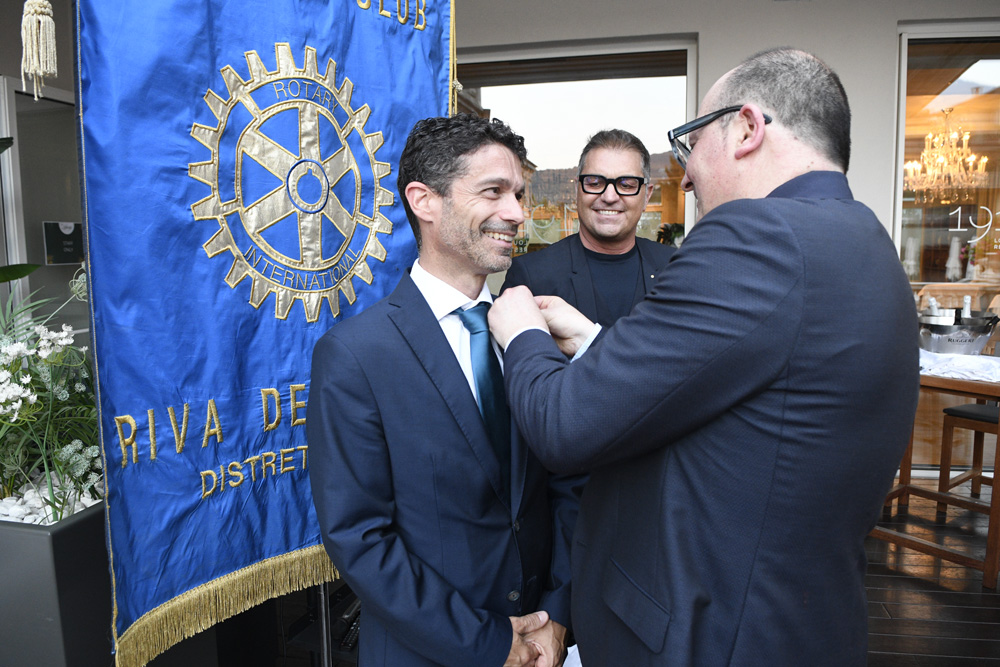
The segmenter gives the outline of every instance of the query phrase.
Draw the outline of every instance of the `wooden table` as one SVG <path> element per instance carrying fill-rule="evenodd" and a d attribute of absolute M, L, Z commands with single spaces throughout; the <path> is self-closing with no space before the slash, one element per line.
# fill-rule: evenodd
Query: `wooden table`
<path fill-rule="evenodd" d="M 892 500 L 896 500 L 898 511 L 905 511 L 911 494 L 941 503 L 958 506 L 968 510 L 984 513 L 989 516 L 986 556 L 983 560 L 975 559 L 966 553 L 897 531 L 881 527 L 874 528 L 870 534 L 874 537 L 982 571 L 984 575 L 982 584 L 988 588 L 996 588 L 1000 563 L 997 552 L 1000 545 L 1000 499 L 995 484 L 991 494 L 991 503 L 946 491 L 934 491 L 911 484 L 913 437 L 911 432 L 910 442 L 900 465 L 899 482 L 890 491 L 885 501 L 886 511 L 891 511 Z M 921 389 L 962 396 L 981 401 L 1000 401 L 1000 383 L 966 380 L 927 375 L 921 375 Z M 994 460 L 994 477 L 998 468 L 997 464 L 1000 457 L 1000 443 L 998 443 Z"/>

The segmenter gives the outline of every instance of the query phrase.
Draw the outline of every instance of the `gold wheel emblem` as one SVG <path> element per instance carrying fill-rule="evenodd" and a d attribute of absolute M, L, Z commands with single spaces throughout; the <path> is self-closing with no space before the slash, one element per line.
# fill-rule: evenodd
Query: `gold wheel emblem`
<path fill-rule="evenodd" d="M 203 246 L 210 258 L 229 251 L 234 258 L 225 282 L 233 288 L 249 275 L 253 279 L 249 303 L 258 309 L 268 294 L 275 293 L 275 317 L 285 320 L 295 299 L 302 301 L 308 322 L 317 322 L 324 299 L 335 317 L 340 314 L 340 293 L 352 304 L 356 298 L 352 277 L 372 284 L 368 256 L 384 262 L 386 252 L 376 233 L 392 233 L 392 224 L 379 210 L 393 203 L 393 194 L 380 186 L 380 180 L 390 174 L 390 165 L 374 158 L 383 141 L 381 132 L 366 135 L 364 128 L 371 112 L 367 104 L 355 111 L 350 107 L 353 85 L 346 77 L 338 90 L 335 86 L 336 65 L 331 58 L 322 77 L 318 73 L 315 49 L 306 46 L 304 68 L 297 69 L 288 43 L 275 44 L 277 70 L 269 73 L 254 50 L 245 54 L 251 80 L 245 82 L 229 65 L 220 70 L 230 95 L 224 100 L 209 89 L 204 98 L 218 122 L 216 128 L 194 123 L 190 135 L 212 151 L 210 161 L 189 164 L 188 175 L 212 188 L 212 193 L 191 206 L 195 220 L 215 220 L 220 227 Z"/>

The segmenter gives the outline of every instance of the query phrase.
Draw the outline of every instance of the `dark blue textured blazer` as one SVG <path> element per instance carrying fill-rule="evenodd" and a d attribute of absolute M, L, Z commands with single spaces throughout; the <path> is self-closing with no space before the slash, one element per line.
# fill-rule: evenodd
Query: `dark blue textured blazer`
<path fill-rule="evenodd" d="M 335 566 L 362 601 L 360 665 L 402 667 L 439 665 L 501 667 L 510 650 L 512 633 L 508 618 L 545 608 L 554 620 L 569 626 L 569 545 L 578 508 L 579 480 L 549 476 L 513 429 L 511 490 L 502 488 L 499 466 L 465 375 L 431 310 L 408 274 L 389 297 L 330 329 L 315 346 L 307 418 L 310 481 L 324 544 Z"/>
<path fill-rule="evenodd" d="M 553 295 L 561 297 L 593 321 L 598 321 L 597 305 L 592 277 L 586 259 L 584 248 L 578 234 L 574 234 L 546 248 L 515 258 L 506 275 L 501 291 L 516 285 L 527 285 L 535 295 Z M 643 295 L 651 288 L 655 280 L 655 274 L 664 267 L 675 250 L 675 246 L 662 244 L 637 236 L 636 241 L 642 266 Z"/>
<path fill-rule="evenodd" d="M 715 208 L 696 225 L 645 299 L 570 366 L 544 332 L 528 331 L 511 341 L 505 354 L 507 393 L 522 433 L 544 464 L 563 473 L 590 471 L 573 546 L 573 620 L 583 663 L 589 667 L 667 665 L 865 665 L 867 640 L 864 538 L 875 522 L 911 432 L 919 385 L 917 323 L 911 290 L 887 232 L 868 208 L 853 199 L 843 174 L 818 171 L 790 180 L 764 199 L 734 201 Z"/>

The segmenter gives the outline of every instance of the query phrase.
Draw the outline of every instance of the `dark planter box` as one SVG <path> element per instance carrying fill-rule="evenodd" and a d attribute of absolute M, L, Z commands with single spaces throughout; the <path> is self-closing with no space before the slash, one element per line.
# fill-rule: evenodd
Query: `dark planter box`
<path fill-rule="evenodd" d="M 111 628 L 112 598 L 108 556 L 105 539 L 105 510 L 102 502 L 50 526 L 38 526 L 0 520 L 0 667 L 113 667 Z M 218 667 L 222 665 L 276 664 L 277 648 L 274 630 L 277 619 L 274 602 L 268 602 L 181 642 L 150 662 L 148 667 Z M 224 636 L 217 640 L 217 629 Z"/>
<path fill-rule="evenodd" d="M 104 527 L 104 504 L 99 503 L 52 526 L 38 526 L 0 520 L 0 662 L 5 667 L 99 667 L 113 665 L 111 633 L 111 588 Z"/>

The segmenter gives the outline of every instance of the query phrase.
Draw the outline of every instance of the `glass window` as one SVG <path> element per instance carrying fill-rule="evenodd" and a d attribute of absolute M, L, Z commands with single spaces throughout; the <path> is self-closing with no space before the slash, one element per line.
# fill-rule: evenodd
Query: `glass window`
<path fill-rule="evenodd" d="M 971 298 L 973 309 L 1000 312 L 1000 191 L 997 170 L 1000 154 L 1000 37 L 954 38 L 918 38 L 911 35 L 905 41 L 906 93 L 902 108 L 905 115 L 903 156 L 899 171 L 903 193 L 900 244 L 901 261 L 910 279 L 918 307 L 926 310 L 932 298 L 943 308 L 961 308 L 965 295 Z M 937 467 L 940 457 L 942 410 L 969 400 L 936 392 L 922 392 L 913 431 L 913 468 Z M 955 433 L 955 461 L 960 465 L 970 459 L 972 447 L 971 432 L 961 431 Z M 987 443 L 986 460 L 992 460 L 991 443 Z"/>
<path fill-rule="evenodd" d="M 972 297 L 973 309 L 1000 308 L 1000 270 L 1000 189 L 997 176 L 997 164 L 1000 159 L 1000 38 L 992 39 L 930 39 L 909 41 L 906 55 L 905 146 L 902 170 L 903 190 L 902 231 L 900 239 L 901 260 L 912 284 L 919 308 L 926 308 L 931 298 L 944 308 L 961 307 L 965 295 Z"/>
<path fill-rule="evenodd" d="M 78 330 L 89 330 L 89 313 L 87 303 L 69 299 L 69 283 L 81 266 L 83 240 L 80 183 L 77 152 L 75 106 L 50 99 L 33 100 L 31 95 L 16 93 L 16 104 L 21 185 L 26 253 L 25 262 L 42 265 L 28 280 L 35 300 L 51 299 L 49 306 L 39 311 L 54 310 L 64 303 L 57 323 L 67 322 Z"/>
<path fill-rule="evenodd" d="M 46 89 L 46 96 L 36 101 L 30 93 L 19 92 L 20 81 L 11 77 L 1 77 L 0 84 L 0 135 L 10 136 L 11 146 L 0 157 L 0 183 L 4 184 L 1 198 L 6 263 L 39 264 L 40 268 L 18 283 L 14 297 L 17 301 L 31 295 L 32 302 L 48 301 L 37 310 L 39 314 L 59 313 L 49 327 L 68 323 L 79 332 L 89 332 L 88 303 L 71 298 L 70 282 L 82 267 L 84 249 L 75 108 L 72 93 L 50 88 Z M 78 345 L 89 345 L 82 333 L 75 338 Z"/>

